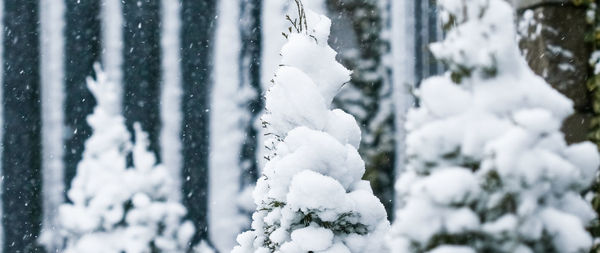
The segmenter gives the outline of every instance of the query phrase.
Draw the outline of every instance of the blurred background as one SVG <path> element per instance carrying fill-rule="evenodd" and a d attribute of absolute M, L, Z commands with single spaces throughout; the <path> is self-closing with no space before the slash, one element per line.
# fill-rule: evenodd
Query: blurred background
<path fill-rule="evenodd" d="M 66 197 L 84 150 L 84 142 L 93 134 L 85 119 L 97 104 L 86 86 L 86 77 L 95 77 L 93 63 L 100 63 L 109 80 L 119 87 L 119 105 L 131 132 L 134 122 L 141 122 L 150 139 L 150 149 L 169 171 L 176 186 L 169 197 L 182 203 L 188 210 L 187 216 L 197 227 L 195 241 L 207 241 L 221 252 L 228 252 L 235 244 L 235 235 L 249 227 L 254 205 L 251 192 L 264 164 L 263 132 L 260 117 L 263 112 L 263 96 L 279 63 L 279 51 L 286 38 L 282 35 L 290 25 L 286 13 L 297 11 L 293 0 L 1 0 L 2 102 L 1 112 L 2 228 L 2 252 L 42 252 L 38 238 L 44 232 L 50 235 L 44 242 L 47 251 L 54 252 L 61 244 L 59 237 L 51 235 L 58 229 L 57 212 L 59 206 L 69 201 Z M 351 82 L 347 84 L 333 103 L 356 117 L 362 130 L 361 154 L 368 168 L 365 176 L 393 219 L 395 174 L 403 167 L 404 112 L 410 107 L 419 105 L 413 91 L 422 79 L 443 72 L 443 66 L 431 57 L 426 45 L 443 37 L 434 0 L 302 0 L 305 6 L 332 19 L 332 33 L 328 42 L 338 53 L 338 60 L 353 72 Z M 586 28 L 584 9 L 575 6 L 558 9 L 543 1 L 514 1 L 518 13 L 521 45 L 533 68 L 553 85 L 569 78 L 576 80 L 559 89 L 577 102 L 579 115 L 565 126 L 572 141 L 586 139 L 589 129 L 581 129 L 581 122 L 590 119 L 594 113 L 584 79 L 575 77 L 588 74 L 589 68 L 586 61 L 575 63 L 575 70 L 559 68 L 555 53 L 547 45 L 569 47 L 577 54 L 590 54 L 592 45 L 584 43 L 585 29 L 577 30 L 577 23 Z M 545 32 L 544 27 L 549 27 L 573 38 L 567 43 L 549 36 L 533 36 L 539 31 Z M 555 11 L 555 16 L 542 14 Z"/>

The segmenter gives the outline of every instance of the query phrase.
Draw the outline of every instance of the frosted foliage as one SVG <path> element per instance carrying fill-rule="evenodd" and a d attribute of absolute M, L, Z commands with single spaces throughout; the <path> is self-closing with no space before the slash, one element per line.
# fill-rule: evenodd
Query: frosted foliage
<path fill-rule="evenodd" d="M 350 72 L 335 60 L 336 52 L 327 45 L 331 21 L 326 17 L 306 10 L 307 29 L 290 33 L 282 51 L 282 63 L 276 72 L 272 85 L 266 95 L 266 112 L 262 118 L 272 139 L 267 142 L 271 153 L 253 194 L 257 208 L 253 216 L 252 229 L 238 236 L 238 244 L 232 253 L 265 253 L 272 252 L 287 253 L 306 252 L 339 253 L 359 253 L 382 252 L 383 239 L 389 227 L 383 206 L 373 194 L 368 182 L 361 180 L 365 170 L 364 164 L 357 151 L 360 140 L 360 129 L 352 116 L 339 109 L 330 109 L 332 99 L 349 79 Z"/>
<path fill-rule="evenodd" d="M 86 252 L 121 253 L 184 251 L 188 246 L 189 241 L 194 232 L 194 226 L 189 222 L 181 220 L 187 211 L 181 204 L 168 200 L 171 184 L 167 169 L 156 163 L 155 154 L 148 150 L 149 142 L 147 134 L 142 131 L 140 124 L 135 124 L 135 145 L 130 144 L 130 135 L 125 126 L 124 119 L 115 105 L 116 97 L 116 85 L 106 80 L 105 74 L 97 68 L 97 80 L 88 79 L 88 86 L 98 103 L 93 112 L 87 119 L 94 133 L 86 142 L 82 160 L 79 164 L 67 197 L 72 203 L 62 205 L 59 210 L 60 231 L 65 241 L 64 253 Z M 127 169 L 126 157 L 132 154 L 134 166 Z"/>
<path fill-rule="evenodd" d="M 520 55 L 516 44 L 511 7 L 504 0 L 440 0 L 439 4 L 443 21 L 456 23 L 448 32 L 446 39 L 431 46 L 434 55 L 446 63 L 450 70 L 447 74 L 426 79 L 418 92 L 423 106 L 409 111 L 407 123 L 407 169 L 399 178 L 396 188 L 401 203 L 389 237 L 388 245 L 391 252 L 433 252 L 437 253 L 488 252 L 588 252 L 593 240 L 584 227 L 597 215 L 579 193 L 590 186 L 600 162 L 596 147 L 588 142 L 568 146 L 560 129 L 562 121 L 572 112 L 572 102 L 556 91 L 530 70 Z"/>

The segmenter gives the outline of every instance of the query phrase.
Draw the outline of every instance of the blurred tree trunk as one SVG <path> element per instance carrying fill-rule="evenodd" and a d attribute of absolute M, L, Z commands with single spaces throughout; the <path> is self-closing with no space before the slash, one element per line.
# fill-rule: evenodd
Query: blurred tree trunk
<path fill-rule="evenodd" d="M 65 83 L 65 124 L 68 133 L 65 142 L 66 151 L 64 155 L 65 170 L 64 177 L 67 192 L 70 187 L 71 182 L 76 173 L 77 165 L 81 159 L 85 140 L 91 136 L 91 130 L 87 123 L 86 118 L 93 110 L 95 103 L 92 95 L 87 88 L 86 77 L 94 75 L 93 64 L 100 61 L 100 1 L 71 1 L 67 0 L 65 16 L 66 20 L 65 33 Z"/>
<path fill-rule="evenodd" d="M 589 93 L 586 84 L 590 76 L 590 69 L 588 61 L 592 49 L 591 44 L 586 42 L 586 36 L 591 28 L 586 21 L 586 6 L 574 6 L 569 0 L 560 1 L 542 0 L 513 0 L 518 10 L 519 32 L 519 43 L 528 63 L 535 73 L 541 76 L 557 90 L 571 99 L 574 103 L 575 113 L 564 122 L 562 129 L 569 143 L 580 142 L 589 139 L 591 128 L 590 122 L 593 114 Z"/>
<path fill-rule="evenodd" d="M 3 85 L 4 121 L 2 166 L 3 170 L 3 188 L 2 199 L 4 211 L 2 221 L 4 228 L 3 252 L 44 252 L 37 242 L 42 221 L 41 177 L 40 100 L 39 43 L 38 14 L 39 2 L 35 0 L 5 0 L 4 4 L 3 79 Z"/>
<path fill-rule="evenodd" d="M 188 218 L 192 220 L 196 226 L 196 233 L 193 238 L 193 245 L 203 240 L 208 241 L 208 219 L 207 215 L 208 203 L 208 180 L 209 130 L 211 69 L 213 41 L 215 25 L 216 0 L 199 1 L 195 0 L 181 0 L 182 8 L 181 44 L 183 96 L 182 100 L 183 124 L 182 128 L 183 158 L 183 202 L 188 210 Z"/>
<path fill-rule="evenodd" d="M 259 115 L 263 109 L 263 105 L 260 72 L 261 53 L 262 46 L 261 12 L 262 0 L 240 0 L 240 31 L 241 49 L 239 61 L 240 75 L 240 86 L 241 90 L 248 90 L 249 96 L 243 98 L 243 105 L 249 116 L 246 122 L 245 129 L 246 134 L 244 142 L 241 149 L 240 166 L 242 173 L 240 179 L 240 190 L 244 190 L 247 187 L 255 184 L 259 173 L 257 158 L 258 142 L 257 134 L 258 130 L 256 126 Z"/>
<path fill-rule="evenodd" d="M 149 134 L 150 148 L 156 155 L 159 161 L 161 160 L 159 144 L 160 127 L 160 84 L 161 80 L 160 41 L 160 2 L 153 0 L 123 0 L 124 27 L 123 68 L 124 89 L 123 96 L 123 110 L 129 132 L 133 132 L 133 123 L 140 122 L 144 130 Z"/>

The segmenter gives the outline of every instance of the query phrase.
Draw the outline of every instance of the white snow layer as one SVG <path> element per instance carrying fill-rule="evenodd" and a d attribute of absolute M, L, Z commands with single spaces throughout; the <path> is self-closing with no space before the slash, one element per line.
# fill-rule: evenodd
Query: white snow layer
<path fill-rule="evenodd" d="M 330 110 L 330 103 L 335 95 L 350 78 L 350 72 L 335 60 L 336 53 L 327 44 L 331 22 L 328 18 L 306 10 L 307 29 L 288 34 L 288 41 L 282 48 L 281 66 L 277 69 L 273 83 L 266 94 L 266 112 L 263 116 L 270 138 L 271 153 L 254 192 L 254 197 L 257 208 L 253 216 L 252 229 L 238 236 L 238 244 L 232 252 L 236 253 L 277 252 L 286 253 L 311 251 L 336 253 L 349 252 L 355 253 L 382 252 L 383 238 L 389 227 L 383 206 L 373 194 L 368 182 L 361 180 L 364 170 L 364 163 L 356 150 L 360 141 L 360 130 L 354 118 L 341 110 Z"/>
<path fill-rule="evenodd" d="M 151 246 L 164 252 L 185 251 L 194 231 L 194 226 L 188 221 L 182 221 L 182 217 L 186 214 L 186 210 L 181 204 L 168 200 L 172 187 L 170 173 L 162 164 L 157 164 L 154 154 L 148 150 L 149 141 L 146 133 L 142 132 L 140 124 L 135 124 L 135 145 L 130 144 L 130 135 L 126 128 L 118 103 L 117 85 L 108 81 L 105 73 L 96 65 L 97 80 L 88 79 L 88 86 L 97 102 L 94 112 L 86 118 L 93 131 L 92 135 L 85 143 L 85 148 L 82 159 L 78 165 L 76 175 L 72 182 L 72 186 L 68 193 L 68 197 L 72 204 L 61 204 L 59 211 L 60 233 L 65 244 L 62 252 L 71 253 L 85 252 L 89 253 L 150 252 Z M 132 155 L 134 165 L 131 169 L 126 167 L 126 158 L 128 154 Z"/>
<path fill-rule="evenodd" d="M 486 248 L 501 252 L 536 252 L 540 250 L 560 252 L 587 252 L 593 240 L 584 227 L 596 215 L 589 204 L 578 194 L 590 185 L 600 162 L 596 147 L 588 142 L 568 146 L 560 129 L 562 121 L 573 111 L 572 102 L 552 88 L 541 78 L 532 72 L 518 51 L 511 7 L 503 0 L 439 0 L 443 22 L 454 20 L 458 25 L 449 31 L 445 40 L 431 46 L 434 55 L 448 65 L 451 73 L 426 80 L 418 92 L 423 106 L 411 110 L 408 117 L 407 155 L 409 159 L 406 170 L 398 179 L 397 190 L 401 203 L 390 237 L 389 249 L 393 252 L 423 252 L 434 247 L 431 252 L 485 252 Z M 444 245 L 448 238 L 455 238 L 456 245 Z M 471 238 L 461 243 L 456 238 Z"/>
<path fill-rule="evenodd" d="M 41 51 L 41 97 L 42 119 L 42 160 L 43 190 L 43 218 L 42 231 L 40 240 L 49 252 L 56 252 L 61 243 L 60 236 L 57 230 L 58 222 L 58 209 L 64 200 L 64 183 L 63 146 L 64 138 L 63 111 L 64 91 L 63 82 L 64 78 L 63 69 L 63 53 L 64 39 L 63 35 L 64 21 L 64 2 L 57 2 L 50 0 L 40 1 Z"/>

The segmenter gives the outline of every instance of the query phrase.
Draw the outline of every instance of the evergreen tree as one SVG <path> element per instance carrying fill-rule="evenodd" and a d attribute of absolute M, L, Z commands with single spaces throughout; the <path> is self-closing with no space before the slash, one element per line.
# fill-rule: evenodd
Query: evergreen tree
<path fill-rule="evenodd" d="M 211 69 L 211 56 L 215 22 L 214 15 L 216 8 L 216 0 L 199 1 L 193 0 L 181 0 L 182 21 L 181 34 L 182 79 L 183 89 L 182 106 L 183 118 L 182 135 L 183 171 L 182 176 L 183 202 L 189 212 L 188 217 L 198 227 L 192 241 L 194 245 L 203 240 L 208 241 L 208 181 L 209 129 Z"/>
<path fill-rule="evenodd" d="M 139 124 L 134 125 L 136 140 L 132 150 L 129 133 L 124 123 L 125 119 L 120 114 L 117 87 L 114 83 L 107 82 L 105 74 L 97 68 L 97 80 L 88 79 L 88 86 L 98 103 L 93 112 L 87 119 L 94 133 L 86 142 L 82 161 L 79 163 L 77 173 L 68 192 L 69 199 L 72 203 L 61 206 L 59 212 L 62 235 L 66 243 L 64 252 L 116 252 L 182 252 L 186 250 L 194 230 L 192 222 L 183 222 L 182 218 L 187 212 L 181 204 L 167 200 L 171 189 L 167 168 L 157 163 L 154 154 L 148 150 L 149 142 L 147 134 L 142 131 Z M 127 157 L 131 153 L 134 166 L 127 169 Z"/>
<path fill-rule="evenodd" d="M 161 125 L 160 120 L 160 82 L 161 78 L 160 43 L 160 1 L 152 0 L 124 0 L 122 3 L 124 19 L 124 29 L 123 66 L 124 90 L 123 109 L 129 131 L 133 131 L 133 122 L 140 122 L 149 134 L 150 138 L 150 147 L 160 160 L 159 139 Z"/>
<path fill-rule="evenodd" d="M 65 20 L 65 56 L 65 111 L 65 123 L 68 133 L 65 143 L 66 151 L 64 155 L 65 167 L 64 180 L 68 190 L 83 152 L 85 140 L 91 135 L 91 130 L 85 119 L 93 110 L 94 102 L 92 95 L 85 85 L 86 78 L 93 75 L 93 64 L 99 61 L 101 48 L 100 37 L 100 1 L 65 1 L 66 5 Z"/>
<path fill-rule="evenodd" d="M 397 182 L 397 188 L 402 202 L 392 229 L 390 249 L 395 252 L 588 252 L 593 240 L 585 229 L 585 225 L 596 216 L 590 205 L 579 194 L 592 183 L 600 159 L 592 143 L 584 143 L 568 146 L 560 129 L 562 121 L 573 112 L 572 102 L 552 88 L 541 78 L 532 72 L 520 54 L 515 39 L 516 34 L 511 6 L 503 0 L 440 0 L 441 16 L 448 31 L 446 40 L 431 45 L 432 53 L 450 69 L 446 75 L 430 78 L 423 82 L 419 91 L 422 106 L 410 111 L 408 118 L 407 156 L 409 160 L 406 171 Z"/>
<path fill-rule="evenodd" d="M 2 220 L 4 235 L 3 252 L 43 252 L 36 242 L 39 235 L 42 222 L 42 204 L 41 191 L 42 187 L 41 166 L 41 141 L 40 134 L 41 128 L 40 99 L 39 40 L 39 3 L 35 0 L 5 0 L 4 4 L 3 25 L 3 118 L 2 193 L 3 213 Z"/>
<path fill-rule="evenodd" d="M 282 49 L 282 60 L 266 96 L 266 112 L 262 118 L 271 138 L 269 161 L 263 171 L 264 175 L 258 180 L 254 195 L 257 208 L 253 216 L 252 229 L 238 236 L 239 245 L 232 251 L 236 253 L 266 252 L 381 252 L 382 238 L 389 226 L 383 206 L 373 194 L 368 182 L 361 180 L 364 170 L 364 164 L 357 151 L 360 140 L 360 129 L 352 116 L 338 109 L 330 110 L 329 106 L 341 87 L 350 79 L 350 72 L 335 60 L 336 53 L 327 43 L 331 21 L 326 17 L 304 9 L 298 0 L 298 16 L 292 22 L 289 33 L 284 35 L 289 39 Z"/>

